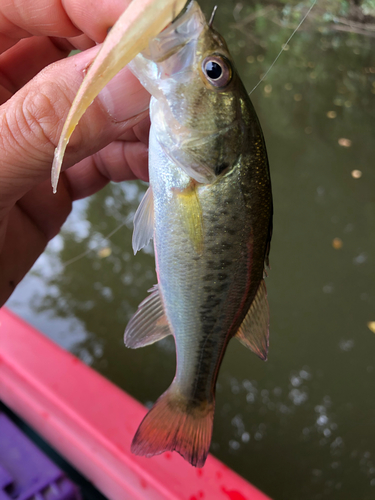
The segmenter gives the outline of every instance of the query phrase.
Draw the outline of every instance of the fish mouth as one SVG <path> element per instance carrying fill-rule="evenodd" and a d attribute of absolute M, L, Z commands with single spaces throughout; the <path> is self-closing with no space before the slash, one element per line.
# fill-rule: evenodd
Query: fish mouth
<path fill-rule="evenodd" d="M 178 15 L 173 19 L 172 24 L 173 24 L 181 18 L 187 11 L 190 6 L 193 2 L 193 0 L 187 0 L 186 4 L 185 5 Z"/>
<path fill-rule="evenodd" d="M 165 62 L 178 52 L 178 60 L 173 63 L 177 66 L 177 70 L 173 68 L 173 73 L 178 72 L 191 65 L 194 50 L 189 50 L 189 46 L 193 46 L 207 24 L 206 20 L 198 4 L 192 0 L 188 0 L 180 14 L 157 36 L 150 41 L 147 49 L 142 52 L 143 56 L 151 60 L 157 64 Z M 171 73 L 172 68 L 169 68 L 169 76 Z"/>

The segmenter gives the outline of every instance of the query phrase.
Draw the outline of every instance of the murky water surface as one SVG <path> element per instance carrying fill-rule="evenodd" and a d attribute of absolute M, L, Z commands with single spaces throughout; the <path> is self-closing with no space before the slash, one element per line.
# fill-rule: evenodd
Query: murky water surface
<path fill-rule="evenodd" d="M 269 361 L 264 363 L 234 340 L 227 351 L 219 376 L 212 453 L 276 500 L 375 499 L 375 322 L 375 230 L 375 38 L 334 31 L 310 18 L 285 51 L 269 76 L 251 95 L 264 130 L 270 161 L 275 205 L 274 234 L 271 250 L 271 271 L 267 282 L 271 312 L 271 332 Z M 151 248 L 133 257 L 131 246 L 132 217 L 146 187 L 140 183 L 113 184 L 89 200 L 78 202 L 61 235 L 55 239 L 7 304 L 62 346 L 66 348 L 145 404 L 150 404 L 169 386 L 175 371 L 174 343 L 170 338 L 135 352 L 123 346 L 123 331 L 128 320 L 155 281 L 154 262 Z M 300 17 L 258 11 L 249 6 L 239 7 L 229 2 L 217 10 L 216 25 L 226 38 L 249 92 L 268 68 Z M 64 266 L 69 260 L 92 248 L 88 256 Z M 104 237 L 121 224 L 125 225 L 109 239 Z M 213 4 L 207 2 L 205 9 L 208 14 Z"/>

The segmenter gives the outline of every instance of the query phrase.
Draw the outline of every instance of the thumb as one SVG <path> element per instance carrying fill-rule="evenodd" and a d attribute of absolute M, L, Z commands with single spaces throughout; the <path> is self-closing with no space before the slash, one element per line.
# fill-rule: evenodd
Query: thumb
<path fill-rule="evenodd" d="M 42 71 L 4 104 L 0 107 L 0 214 L 5 215 L 14 203 L 37 184 L 49 178 L 54 153 L 67 113 L 83 79 L 86 71 L 99 49 L 98 46 L 84 52 L 52 64 Z M 64 168 L 71 166 L 86 157 L 98 151 L 116 139 L 143 117 L 142 113 L 148 108 L 149 95 L 128 69 L 124 68 L 109 84 L 94 101 L 81 120 L 71 139 L 65 155 Z"/>

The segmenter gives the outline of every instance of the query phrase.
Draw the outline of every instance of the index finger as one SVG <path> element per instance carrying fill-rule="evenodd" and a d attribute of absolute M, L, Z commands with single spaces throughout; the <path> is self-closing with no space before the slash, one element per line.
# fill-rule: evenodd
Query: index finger
<path fill-rule="evenodd" d="M 131 0 L 102 0 L 95 3 L 95 8 L 90 7 L 90 3 L 85 0 L 32 0 L 20 0 L 16 2 L 0 2 L 0 51 L 4 51 L 12 45 L 19 39 L 31 36 L 75 37 L 83 33 L 96 42 L 102 42 L 110 28 L 129 4 Z"/>

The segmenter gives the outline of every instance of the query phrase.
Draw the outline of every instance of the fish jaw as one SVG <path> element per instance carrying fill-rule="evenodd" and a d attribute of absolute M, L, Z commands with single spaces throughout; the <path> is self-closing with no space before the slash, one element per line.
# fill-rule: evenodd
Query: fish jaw
<path fill-rule="evenodd" d="M 186 79 L 186 73 L 191 72 L 195 57 L 196 47 L 197 40 L 206 26 L 206 21 L 198 4 L 194 1 L 189 3 L 185 13 L 149 42 L 147 48 L 139 54 L 130 62 L 129 67 L 134 74 L 150 94 L 159 99 L 167 96 L 168 92 L 168 88 L 172 78 L 174 85 L 177 81 Z"/>
<path fill-rule="evenodd" d="M 159 142 L 163 147 L 164 151 L 185 173 L 196 181 L 202 183 L 214 182 L 215 176 L 210 169 L 202 162 L 183 153 L 185 143 L 202 140 L 202 136 L 190 127 L 186 127 L 176 114 L 173 108 L 174 94 L 176 86 L 183 85 L 194 72 L 198 40 L 202 33 L 208 26 L 198 3 L 194 1 L 189 4 L 185 13 L 149 43 L 147 50 L 138 55 L 129 65 L 130 69 L 152 96 L 150 104 L 150 116 L 155 128 Z"/>

